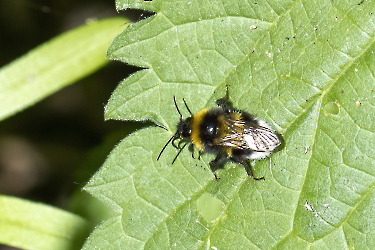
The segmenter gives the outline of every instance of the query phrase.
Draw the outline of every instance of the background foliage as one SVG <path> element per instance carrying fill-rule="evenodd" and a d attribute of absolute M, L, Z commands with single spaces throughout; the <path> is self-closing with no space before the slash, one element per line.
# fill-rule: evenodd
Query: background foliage
<path fill-rule="evenodd" d="M 103 1 L 81 1 L 59 0 L 45 2 L 29 0 L 25 1 L 0 1 L 1 52 L 0 63 L 0 95 L 1 103 L 0 112 L 3 120 L 0 124 L 0 242 L 7 245 L 0 245 L 0 249 L 8 249 L 12 246 L 24 249 L 80 249 L 84 240 L 92 229 L 111 213 L 94 198 L 81 190 L 83 186 L 102 163 L 116 142 L 138 127 L 146 125 L 133 122 L 103 122 L 103 107 L 115 87 L 124 76 L 134 71 L 133 67 L 117 64 L 105 59 L 106 50 L 115 36 L 125 28 L 130 19 L 134 22 L 140 19 L 141 11 L 129 11 L 117 13 L 113 2 Z M 23 112 L 19 111 L 33 105 Z"/>

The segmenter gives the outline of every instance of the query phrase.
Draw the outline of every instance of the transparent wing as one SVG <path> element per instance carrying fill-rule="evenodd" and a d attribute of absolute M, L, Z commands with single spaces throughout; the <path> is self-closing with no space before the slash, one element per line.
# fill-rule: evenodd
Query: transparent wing
<path fill-rule="evenodd" d="M 228 120 L 227 122 L 229 133 L 224 137 L 220 139 L 219 145 L 237 148 L 240 149 L 248 149 L 259 152 L 270 152 L 274 150 L 280 143 L 279 139 L 276 133 L 263 121 L 259 121 L 256 123 L 248 123 L 243 121 L 237 120 Z"/>

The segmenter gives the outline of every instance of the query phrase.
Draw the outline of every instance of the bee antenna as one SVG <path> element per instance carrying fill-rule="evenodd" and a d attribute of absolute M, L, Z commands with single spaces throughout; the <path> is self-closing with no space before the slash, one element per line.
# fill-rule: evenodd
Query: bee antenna
<path fill-rule="evenodd" d="M 176 137 L 177 133 L 175 133 L 167 142 L 162 149 L 158 157 L 157 156 L 157 161 L 158 161 L 162 154 L 165 149 L 170 142 Z"/>
<path fill-rule="evenodd" d="M 179 109 L 176 101 L 176 97 L 174 95 L 174 100 L 175 106 L 180 116 L 180 119 L 182 119 L 182 115 Z"/>
<path fill-rule="evenodd" d="M 188 107 L 186 102 L 184 98 L 183 100 L 185 105 L 187 109 L 191 116 L 193 116 L 193 115 L 189 108 Z"/>
<path fill-rule="evenodd" d="M 185 144 L 184 144 L 177 154 L 173 161 L 172 162 L 173 165 L 179 155 L 188 143 L 187 143 Z"/>
<path fill-rule="evenodd" d="M 155 124 L 155 126 L 163 129 L 168 131 L 169 130 L 165 127 L 157 124 Z"/>

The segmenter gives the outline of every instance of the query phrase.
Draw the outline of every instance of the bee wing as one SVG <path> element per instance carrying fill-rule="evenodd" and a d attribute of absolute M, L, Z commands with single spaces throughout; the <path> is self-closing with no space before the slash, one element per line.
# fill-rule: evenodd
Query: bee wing
<path fill-rule="evenodd" d="M 280 143 L 279 139 L 275 132 L 263 121 L 258 121 L 258 124 L 248 123 L 241 121 L 234 121 L 228 122 L 228 128 L 230 128 L 231 132 L 220 140 L 220 145 L 224 146 L 233 147 L 240 149 L 248 149 L 259 152 L 270 152 L 274 150 Z"/>
<path fill-rule="evenodd" d="M 266 152 L 273 151 L 276 147 L 280 145 L 280 143 L 279 139 L 276 134 L 271 128 L 263 126 L 260 126 L 256 128 L 252 128 L 247 130 L 245 128 L 244 139 L 249 149 L 256 151 Z"/>

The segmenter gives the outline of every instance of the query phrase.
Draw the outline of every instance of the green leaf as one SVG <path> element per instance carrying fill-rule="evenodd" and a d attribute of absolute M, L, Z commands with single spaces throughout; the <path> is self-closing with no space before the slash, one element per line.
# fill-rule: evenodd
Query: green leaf
<path fill-rule="evenodd" d="M 0 243 L 24 249 L 33 249 L 37 250 L 50 249 L 63 250 L 78 249 L 83 240 L 88 228 L 87 222 L 80 217 L 59 209 L 54 208 L 43 204 L 28 201 L 12 197 L 0 196 Z"/>
<path fill-rule="evenodd" d="M 10 64 L 0 69 L 0 120 L 4 119 L 22 110 L 65 87 L 94 72 L 108 63 L 105 57 L 105 51 L 115 35 L 122 30 L 127 19 L 121 18 L 110 18 L 85 25 L 65 33 L 41 45 Z"/>
<path fill-rule="evenodd" d="M 164 130 L 158 127 L 141 130 L 125 138 L 111 153 L 102 167 L 84 188 L 119 214 L 96 229 L 85 245 L 83 249 L 167 249 L 171 248 L 198 249 L 375 249 L 375 121 L 375 78 L 374 34 L 375 3 L 370 1 L 257 1 L 253 2 L 229 0 L 223 1 L 127 1 L 117 1 L 117 8 L 143 8 L 157 13 L 129 27 L 115 39 L 108 51 L 109 58 L 145 68 L 124 80 L 114 92 L 106 108 L 106 119 L 133 120 L 152 120 L 168 129 Z M 229 96 L 235 107 L 245 110 L 267 121 L 283 136 L 284 144 L 270 157 L 252 164 L 255 176 L 265 176 L 265 181 L 256 181 L 248 177 L 241 166 L 229 163 L 218 175 L 222 178 L 217 182 L 208 167 L 211 156 L 205 154 L 202 160 L 192 159 L 190 151 L 184 150 L 172 166 L 176 151 L 170 144 L 157 162 L 158 153 L 175 131 L 179 117 L 173 102 L 175 96 L 185 119 L 189 114 L 182 102 L 183 97 L 194 114 L 204 107 L 215 107 L 214 101 L 225 94 L 225 85 L 229 85 Z M 213 203 L 213 217 L 207 216 L 202 197 Z"/>

